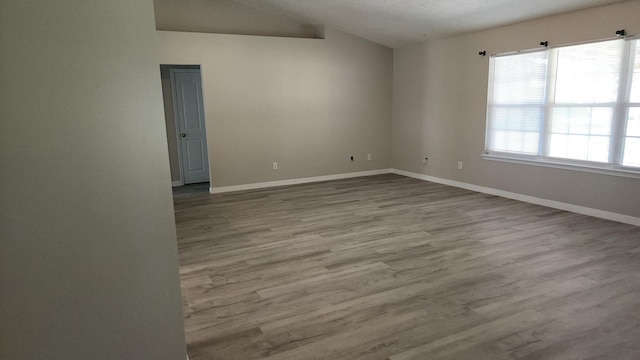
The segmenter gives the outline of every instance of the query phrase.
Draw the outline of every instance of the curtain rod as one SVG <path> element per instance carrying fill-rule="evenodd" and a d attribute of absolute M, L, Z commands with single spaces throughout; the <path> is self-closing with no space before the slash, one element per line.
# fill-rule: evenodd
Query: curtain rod
<path fill-rule="evenodd" d="M 510 55 L 543 51 L 547 50 L 547 49 L 586 44 L 619 39 L 628 40 L 632 40 L 640 37 L 638 34 L 630 35 L 626 35 L 624 30 L 616 30 L 616 36 L 598 39 L 581 41 L 569 43 L 565 43 L 557 45 L 549 45 L 549 41 L 544 41 L 540 42 L 540 47 L 513 51 L 507 52 L 490 54 L 490 57 L 495 57 L 506 56 Z M 486 56 L 486 50 L 480 52 L 479 55 Z M 619 35 L 620 31 L 622 33 Z"/>

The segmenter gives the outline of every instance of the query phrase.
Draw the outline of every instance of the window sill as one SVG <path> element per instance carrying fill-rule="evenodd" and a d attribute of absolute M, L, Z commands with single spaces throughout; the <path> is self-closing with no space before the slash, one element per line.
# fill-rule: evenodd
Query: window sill
<path fill-rule="evenodd" d="M 631 178 L 640 179 L 640 169 L 626 167 L 607 165 L 600 166 L 587 164 L 583 164 L 564 162 L 560 160 L 540 158 L 538 157 L 520 157 L 516 155 L 506 154 L 494 154 L 482 154 L 481 157 L 486 160 L 503 162 L 521 164 L 568 170 L 585 172 L 608 175 Z"/>

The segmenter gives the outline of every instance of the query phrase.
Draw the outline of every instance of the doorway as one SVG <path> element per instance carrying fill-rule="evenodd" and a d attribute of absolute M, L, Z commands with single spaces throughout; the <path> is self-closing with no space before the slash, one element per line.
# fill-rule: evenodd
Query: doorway
<path fill-rule="evenodd" d="M 163 95 L 171 171 L 172 185 L 177 186 L 200 183 L 205 183 L 210 181 L 205 118 L 202 91 L 202 84 L 200 66 L 194 65 L 161 65 L 161 71 Z"/>

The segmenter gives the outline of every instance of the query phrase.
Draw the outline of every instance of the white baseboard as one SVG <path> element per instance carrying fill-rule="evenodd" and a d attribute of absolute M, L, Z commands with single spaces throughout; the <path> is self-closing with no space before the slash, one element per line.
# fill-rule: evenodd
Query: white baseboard
<path fill-rule="evenodd" d="M 392 173 L 418 179 L 451 186 L 502 197 L 548 207 L 572 212 L 595 217 L 619 222 L 637 226 L 640 226 L 640 218 L 612 212 L 591 208 L 550 200 L 486 187 L 471 184 L 447 179 L 430 176 L 396 169 L 391 169 Z"/>
<path fill-rule="evenodd" d="M 210 187 L 209 190 L 212 194 L 265 188 L 300 184 L 325 181 L 392 173 L 422 180 L 456 187 L 478 192 L 502 197 L 548 207 L 572 212 L 604 219 L 615 221 L 632 225 L 640 226 L 640 218 L 612 212 L 546 199 L 531 196 L 462 182 L 416 173 L 395 169 L 381 169 L 375 170 L 302 178 L 228 186 L 220 187 Z"/>
<path fill-rule="evenodd" d="M 274 181 L 255 183 L 229 186 L 219 187 L 210 187 L 209 190 L 211 194 L 247 190 L 249 190 L 265 188 L 300 184 L 325 181 L 359 177 L 392 173 L 392 169 L 378 169 L 380 170 L 375 170 L 347 173 L 329 175 L 312 177 L 300 178 Z"/>
<path fill-rule="evenodd" d="M 182 181 L 172 181 L 172 187 L 182 186 L 183 185 Z"/>

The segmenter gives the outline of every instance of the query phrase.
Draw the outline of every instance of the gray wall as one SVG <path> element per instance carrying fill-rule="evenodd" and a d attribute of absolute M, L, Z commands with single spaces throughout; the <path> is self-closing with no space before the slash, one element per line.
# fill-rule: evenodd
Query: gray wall
<path fill-rule="evenodd" d="M 162 108 L 152 2 L 123 0 L 46 2 L 29 0 L 5 0 L 0 3 L 0 273 L 0 359 L 185 359 L 185 349 L 175 234 L 166 139 Z"/>
<path fill-rule="evenodd" d="M 311 25 L 297 22 L 246 6 L 231 0 L 154 0 L 156 24 L 158 30 L 234 34 L 293 37 L 309 38 L 322 37 L 322 29 Z"/>
<path fill-rule="evenodd" d="M 181 181 L 180 166 L 178 147 L 178 142 L 176 136 L 176 131 L 173 95 L 170 73 L 170 65 L 161 65 L 161 83 L 162 87 L 165 121 L 167 136 L 169 158 L 171 178 L 172 182 L 176 181 Z"/>
<path fill-rule="evenodd" d="M 626 29 L 629 34 L 640 34 L 640 0 L 626 3 L 552 17 L 394 50 L 394 61 L 392 152 L 392 166 L 398 169 L 577 205 L 639 217 L 640 213 L 640 179 L 636 179 L 483 160 L 480 156 L 484 151 L 487 86 L 489 57 L 480 57 L 477 52 L 499 53 L 537 47 L 538 42 L 546 40 L 555 45 L 612 37 L 617 29 Z M 463 170 L 457 170 L 457 161 L 463 161 Z M 426 166 L 421 163 L 426 155 L 430 160 Z"/>
<path fill-rule="evenodd" d="M 365 40 L 333 30 L 327 30 L 325 40 L 171 32 L 157 31 L 160 64 L 201 64 L 212 186 L 216 187 L 389 168 L 390 162 L 391 97 L 393 61 L 392 50 Z M 272 162 L 278 162 L 279 170 L 272 170 Z M 368 153 L 372 153 L 373 161 L 365 160 Z M 356 161 L 349 161 L 349 155 L 355 155 Z"/>

